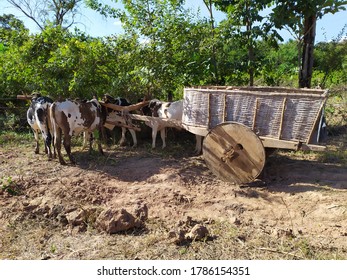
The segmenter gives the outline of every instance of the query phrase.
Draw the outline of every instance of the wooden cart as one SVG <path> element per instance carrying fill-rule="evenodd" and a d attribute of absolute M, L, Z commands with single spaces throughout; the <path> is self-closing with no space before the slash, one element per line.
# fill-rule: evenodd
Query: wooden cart
<path fill-rule="evenodd" d="M 252 182 L 258 177 L 264 168 L 266 157 L 265 148 L 270 149 L 276 148 L 296 150 L 312 150 L 319 151 L 324 150 L 325 146 L 319 144 L 320 132 L 324 117 L 324 107 L 328 92 L 323 90 L 309 89 L 299 89 L 276 87 L 193 87 L 184 89 L 184 108 L 182 120 L 182 126 L 188 131 L 205 137 L 203 144 L 203 155 L 207 165 L 217 176 L 225 180 L 241 184 Z"/>

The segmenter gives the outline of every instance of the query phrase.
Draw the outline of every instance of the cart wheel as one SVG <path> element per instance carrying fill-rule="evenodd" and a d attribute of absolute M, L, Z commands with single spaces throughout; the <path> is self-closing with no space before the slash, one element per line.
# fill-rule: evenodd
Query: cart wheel
<path fill-rule="evenodd" d="M 243 124 L 231 122 L 227 122 L 218 125 L 211 130 L 206 137 L 203 144 L 203 155 L 207 165 L 210 170 L 221 179 L 238 184 L 243 184 L 252 182 L 257 178 L 264 168 L 266 155 L 265 150 L 261 141 L 257 135 L 249 128 Z"/>

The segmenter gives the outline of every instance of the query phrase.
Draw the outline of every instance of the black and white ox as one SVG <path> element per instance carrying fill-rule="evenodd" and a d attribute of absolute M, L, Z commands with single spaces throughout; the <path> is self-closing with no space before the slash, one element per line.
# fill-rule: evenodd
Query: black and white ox
<path fill-rule="evenodd" d="M 107 108 L 107 113 L 109 118 L 116 122 L 119 122 L 125 124 L 130 124 L 131 126 L 131 119 L 126 117 L 122 112 L 120 112 Z M 109 103 L 114 104 L 120 106 L 128 106 L 132 105 L 126 98 L 122 98 L 120 97 L 114 98 L 111 96 L 107 94 L 105 94 L 103 99 L 105 103 Z M 121 127 L 122 134 L 119 143 L 120 146 L 124 145 L 126 141 L 126 132 L 127 128 L 123 127 Z M 133 143 L 133 147 L 137 147 L 137 139 L 135 130 L 131 129 L 128 129 L 132 137 Z M 115 127 L 113 126 L 107 125 L 105 126 L 111 130 Z"/>
<path fill-rule="evenodd" d="M 41 133 L 44 141 L 45 153 L 48 154 L 48 158 L 51 159 L 53 155 L 51 145 L 52 144 L 51 125 L 49 110 L 49 106 L 53 103 L 52 99 L 48 97 L 42 96 L 39 94 L 35 94 L 32 99 L 29 107 L 27 111 L 27 120 L 33 131 L 36 143 L 35 152 L 37 155 L 39 152 L 39 133 Z"/>
<path fill-rule="evenodd" d="M 106 117 L 106 112 L 97 100 L 96 98 L 85 102 L 81 102 L 69 100 L 55 102 L 51 105 L 50 109 L 52 120 L 55 142 L 55 146 L 59 157 L 59 161 L 62 165 L 66 164 L 61 154 L 61 142 L 62 134 L 64 135 L 63 144 L 71 163 L 75 164 L 75 161 L 71 153 L 71 137 L 80 133 L 83 132 L 90 137 L 90 144 L 89 151 L 91 151 L 92 145 L 92 137 L 93 131 L 98 130 L 99 134 L 98 145 L 98 149 L 101 154 L 103 154 L 101 143 L 102 127 L 104 125 Z"/>
<path fill-rule="evenodd" d="M 183 109 L 183 100 L 172 102 L 164 102 L 154 99 L 150 101 L 148 106 L 150 110 L 153 117 L 158 117 L 162 119 L 169 119 L 178 121 L 179 123 L 182 121 Z M 168 125 L 165 121 L 161 121 L 154 118 L 151 120 L 145 122 L 147 126 L 152 127 L 152 148 L 155 148 L 156 144 L 156 139 L 158 131 L 160 131 L 162 142 L 162 148 L 166 148 L 166 128 L 173 125 Z M 202 137 L 196 134 L 196 143 L 195 152 L 199 154 L 201 151 L 202 141 Z"/>

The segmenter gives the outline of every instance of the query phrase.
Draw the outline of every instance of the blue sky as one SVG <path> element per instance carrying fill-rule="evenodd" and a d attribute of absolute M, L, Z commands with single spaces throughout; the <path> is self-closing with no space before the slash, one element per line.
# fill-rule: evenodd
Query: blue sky
<path fill-rule="evenodd" d="M 122 29 L 119 21 L 111 18 L 105 18 L 96 12 L 84 7 L 81 11 L 83 15 L 76 20 L 82 23 L 77 27 L 94 37 L 100 36 L 100 37 L 122 32 Z M 347 11 L 343 11 L 334 15 L 330 14 L 326 15 L 320 20 L 317 21 L 316 36 L 316 42 L 330 40 L 336 38 L 336 37 L 347 23 Z M 24 21 L 25 25 L 33 32 L 39 31 L 35 24 L 16 10 L 9 8 L 9 4 L 4 0 L 0 0 L 0 13 L 11 13 L 15 15 L 20 19 Z M 186 6 L 191 8 L 196 12 L 199 8 L 201 16 L 208 16 L 208 12 L 202 1 L 204 0 L 186 0 Z M 292 38 L 288 32 L 282 30 L 281 34 L 285 40 Z M 215 16 L 217 20 L 223 18 L 223 13 L 219 12 L 215 12 Z M 120 4 L 116 4 L 110 0 L 104 0 L 105 3 L 109 3 L 114 6 Z"/>

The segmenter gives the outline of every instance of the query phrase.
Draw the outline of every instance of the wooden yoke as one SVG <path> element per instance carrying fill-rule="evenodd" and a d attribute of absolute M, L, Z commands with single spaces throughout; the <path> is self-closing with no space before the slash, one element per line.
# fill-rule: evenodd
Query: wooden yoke
<path fill-rule="evenodd" d="M 109 103 L 104 103 L 106 102 L 99 101 L 100 104 L 105 107 L 118 111 L 129 111 L 127 112 L 138 110 L 143 107 L 149 104 L 149 101 L 143 101 L 132 105 L 126 106 L 121 106 Z"/>
<path fill-rule="evenodd" d="M 17 95 L 17 99 L 24 100 L 31 100 L 32 98 L 32 96 L 30 95 Z"/>

